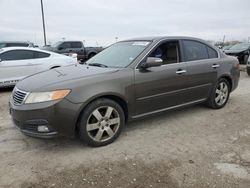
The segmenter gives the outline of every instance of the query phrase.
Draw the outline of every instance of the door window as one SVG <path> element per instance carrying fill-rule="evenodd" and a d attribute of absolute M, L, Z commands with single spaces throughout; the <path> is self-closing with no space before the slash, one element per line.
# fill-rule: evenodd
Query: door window
<path fill-rule="evenodd" d="M 158 46 L 149 56 L 150 57 L 154 57 L 161 58 L 163 60 L 163 64 L 167 64 L 178 63 L 179 61 L 179 45 L 178 41 L 172 41 L 170 42 L 166 42 Z"/>
<path fill-rule="evenodd" d="M 69 42 L 65 42 L 61 44 L 60 47 L 64 49 L 71 48 L 71 44 Z"/>
<path fill-rule="evenodd" d="M 71 48 L 81 48 L 82 47 L 82 43 L 80 42 L 71 42 Z"/>
<path fill-rule="evenodd" d="M 199 42 L 188 40 L 183 40 L 184 52 L 186 62 L 187 61 L 193 61 L 198 60 L 207 59 L 209 58 L 206 45 L 203 44 Z"/>
<path fill-rule="evenodd" d="M 3 53 L 1 56 L 1 60 L 3 61 L 18 60 L 32 59 L 34 58 L 34 54 L 33 51 L 23 50 L 11 50 L 13 51 L 8 51 Z"/>

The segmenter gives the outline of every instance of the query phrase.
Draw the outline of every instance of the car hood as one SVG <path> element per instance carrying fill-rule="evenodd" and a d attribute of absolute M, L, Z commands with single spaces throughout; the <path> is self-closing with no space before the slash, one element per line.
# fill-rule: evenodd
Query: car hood
<path fill-rule="evenodd" d="M 223 51 L 227 54 L 236 54 L 246 51 L 244 50 L 229 50 L 231 49 Z"/>
<path fill-rule="evenodd" d="M 76 64 L 78 65 L 72 65 L 64 67 L 57 68 L 47 71 L 46 71 L 27 77 L 21 81 L 16 85 L 17 88 L 27 92 L 36 91 L 42 91 L 48 86 L 55 85 L 59 83 L 70 81 L 79 80 L 84 81 L 84 79 L 91 77 L 101 76 L 103 75 L 110 74 L 119 70 L 120 69 L 114 68 L 104 68 L 91 66 Z M 70 88 L 70 84 L 69 86 L 64 86 Z"/>

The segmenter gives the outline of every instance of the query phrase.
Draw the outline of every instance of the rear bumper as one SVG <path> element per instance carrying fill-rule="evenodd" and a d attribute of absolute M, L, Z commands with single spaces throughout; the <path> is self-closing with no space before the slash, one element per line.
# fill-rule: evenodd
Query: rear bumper
<path fill-rule="evenodd" d="M 77 121 L 78 116 L 81 110 L 81 104 L 76 104 L 72 103 L 66 99 L 60 101 L 47 102 L 34 104 L 22 105 L 19 106 L 15 105 L 10 101 L 9 105 L 10 109 L 10 113 L 14 124 L 19 128 L 22 133 L 29 136 L 41 138 L 53 138 L 59 136 L 74 137 L 75 133 L 75 128 Z M 49 129 L 45 132 L 41 132 L 38 127 L 40 126 L 44 126 Z"/>

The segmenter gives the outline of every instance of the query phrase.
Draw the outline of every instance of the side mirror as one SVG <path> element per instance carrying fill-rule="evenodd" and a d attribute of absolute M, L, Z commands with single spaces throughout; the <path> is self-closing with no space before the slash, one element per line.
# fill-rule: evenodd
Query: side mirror
<path fill-rule="evenodd" d="M 156 67 L 161 66 L 163 61 L 161 58 L 152 57 L 148 57 L 145 63 L 141 64 L 140 67 L 140 68 L 147 69 L 145 68 Z"/>
<path fill-rule="evenodd" d="M 60 47 L 59 45 L 58 50 L 63 50 L 64 48 L 65 47 Z"/>

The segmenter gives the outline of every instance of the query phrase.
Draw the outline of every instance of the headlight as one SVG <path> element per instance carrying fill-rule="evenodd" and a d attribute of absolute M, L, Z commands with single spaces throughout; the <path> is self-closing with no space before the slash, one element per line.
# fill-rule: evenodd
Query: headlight
<path fill-rule="evenodd" d="M 45 92 L 33 92 L 28 95 L 25 101 L 25 104 L 36 103 L 42 102 L 51 101 L 62 99 L 66 97 L 70 92 L 70 90 L 57 90 L 59 91 Z"/>

